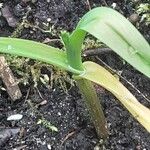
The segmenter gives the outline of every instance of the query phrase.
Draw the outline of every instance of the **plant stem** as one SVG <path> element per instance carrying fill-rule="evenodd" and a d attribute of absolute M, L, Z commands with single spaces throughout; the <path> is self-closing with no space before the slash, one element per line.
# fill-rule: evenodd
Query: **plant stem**
<path fill-rule="evenodd" d="M 100 105 L 99 99 L 97 95 L 95 90 L 91 81 L 85 79 L 77 78 L 75 76 L 75 79 L 79 88 L 81 93 L 82 93 L 84 99 L 87 107 L 89 111 L 91 118 L 96 130 L 98 137 L 101 138 L 106 139 L 108 136 L 108 132 L 107 128 L 106 121 L 102 108 L 101 103 Z"/>

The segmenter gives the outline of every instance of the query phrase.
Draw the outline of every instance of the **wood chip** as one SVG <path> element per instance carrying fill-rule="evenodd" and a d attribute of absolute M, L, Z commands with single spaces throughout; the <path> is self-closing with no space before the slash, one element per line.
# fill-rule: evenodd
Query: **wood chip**
<path fill-rule="evenodd" d="M 16 82 L 13 74 L 11 70 L 8 66 L 4 57 L 5 56 L 0 56 L 0 76 L 6 87 L 8 93 L 12 100 L 14 101 L 21 98 L 22 96 L 22 94 Z"/>

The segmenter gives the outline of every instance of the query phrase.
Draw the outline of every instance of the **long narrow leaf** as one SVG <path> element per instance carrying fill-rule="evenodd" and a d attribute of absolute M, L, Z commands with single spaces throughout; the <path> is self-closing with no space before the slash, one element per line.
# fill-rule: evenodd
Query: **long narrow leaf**
<path fill-rule="evenodd" d="M 141 72 L 149 77 L 150 77 L 150 47 L 149 45 L 143 37 L 138 31 L 129 21 L 116 11 L 112 9 L 104 7 L 100 7 L 94 9 L 89 12 L 82 18 L 77 27 L 70 37 L 70 41 L 75 41 L 75 45 L 72 44 L 72 47 L 76 47 L 74 46 L 77 45 L 79 46 L 76 48 L 80 47 L 81 40 L 83 43 L 83 36 L 84 38 L 86 32 L 88 32 L 107 45 L 124 59 L 134 67 Z M 74 38 L 78 36 L 78 34 L 80 38 Z"/>
<path fill-rule="evenodd" d="M 76 70 L 69 66 L 67 59 L 66 53 L 65 52 L 60 50 L 60 49 L 45 45 L 40 43 L 27 40 L 12 38 L 8 38 L 0 37 L 0 52 L 5 53 L 16 55 L 20 56 L 27 57 L 38 60 L 51 64 L 57 66 L 61 68 L 69 71 L 76 74 L 80 74 L 81 72 L 77 70 Z"/>
<path fill-rule="evenodd" d="M 116 78 L 105 69 L 99 65 L 95 63 L 91 62 L 85 62 L 84 64 L 86 71 L 84 74 L 80 75 L 81 78 L 84 78 L 94 82 L 100 85 L 109 91 L 116 96 L 119 101 L 123 104 L 134 117 L 136 119 L 150 132 L 150 110 L 138 102 L 136 98 L 129 92 L 127 88 L 122 85 Z"/>

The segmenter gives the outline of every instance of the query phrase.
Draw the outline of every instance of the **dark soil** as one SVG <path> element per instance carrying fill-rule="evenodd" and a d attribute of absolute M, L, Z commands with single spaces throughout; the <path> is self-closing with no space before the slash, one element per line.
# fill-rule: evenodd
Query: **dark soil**
<path fill-rule="evenodd" d="M 60 85 L 59 82 L 54 84 L 52 89 L 47 88 L 39 82 L 37 88 L 34 88 L 31 80 L 31 84 L 26 86 L 20 85 L 23 94 L 23 98 L 13 103 L 5 91 L 0 90 L 0 131 L 5 128 L 20 128 L 21 130 L 19 134 L 5 140 L 5 142 L 0 145 L 0 150 L 11 150 L 15 148 L 18 150 L 22 148 L 26 150 L 46 150 L 50 149 L 55 150 L 97 150 L 101 149 L 114 150 L 148 150 L 150 146 L 150 134 L 136 121 L 133 118 L 111 94 L 104 90 L 98 90 L 102 98 L 102 103 L 107 121 L 110 134 L 109 139 L 105 142 L 98 139 L 92 123 L 91 123 L 86 109 L 84 105 L 77 87 L 74 86 L 66 93 Z M 26 16 L 26 20 L 33 25 L 24 27 L 15 34 L 15 37 L 30 39 L 42 42 L 47 38 L 52 39 L 58 38 L 58 35 L 61 30 L 65 30 L 72 31 L 81 17 L 90 9 L 86 1 L 87 0 L 50 0 L 49 2 L 45 0 L 1 0 L 3 7 L 8 6 L 11 14 L 17 23 L 21 23 L 24 16 Z M 122 76 L 129 81 L 145 95 L 150 99 L 150 80 L 127 64 L 122 61 L 117 55 L 113 53 L 105 54 L 98 56 L 112 68 L 121 73 Z M 134 12 L 136 4 L 132 3 L 128 0 L 90 0 L 90 7 L 105 6 L 111 6 L 114 2 L 118 3 L 116 9 L 121 12 L 124 16 L 129 17 Z M 0 36 L 11 36 L 17 28 L 10 25 L 6 17 L 2 15 L 0 18 Z M 147 101 L 135 90 L 123 80 L 122 81 L 142 103 L 148 107 L 150 107 L 150 103 Z M 47 126 L 41 124 L 37 124 L 38 120 L 43 118 L 53 125 L 58 128 L 58 132 L 50 131 Z M 147 26 L 141 23 L 138 27 L 147 40 L 150 41 L 149 36 L 149 30 Z M 22 114 L 23 118 L 18 121 L 6 121 L 7 117 L 11 114 L 15 114 L 17 113 Z M 48 30 L 53 24 L 53 34 L 44 32 L 43 30 Z M 36 107 L 41 101 L 47 100 L 47 104 Z M 56 42 L 50 43 L 61 47 L 61 43 Z M 94 58 L 87 58 L 95 61 L 100 62 Z M 3 84 L 0 79 L 0 85 L 3 86 Z M 68 89 L 70 85 L 67 82 Z"/>

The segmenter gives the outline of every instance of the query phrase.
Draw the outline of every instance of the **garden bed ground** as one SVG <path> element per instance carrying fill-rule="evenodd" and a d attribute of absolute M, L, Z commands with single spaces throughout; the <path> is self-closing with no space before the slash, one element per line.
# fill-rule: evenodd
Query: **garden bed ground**
<path fill-rule="evenodd" d="M 52 88 L 48 88 L 39 81 L 36 89 L 31 78 L 26 86 L 20 83 L 20 88 L 23 94 L 22 99 L 12 102 L 6 91 L 0 90 L 0 134 L 5 129 L 20 128 L 19 134 L 6 139 L 2 142 L 0 140 L 0 150 L 11 150 L 15 148 L 18 150 L 22 149 L 29 150 L 46 150 L 50 149 L 55 150 L 94 150 L 104 149 L 119 150 L 148 150 L 150 146 L 150 136 L 142 126 L 136 121 L 131 116 L 110 93 L 96 86 L 96 88 L 102 98 L 102 103 L 107 121 L 110 134 L 109 139 L 105 142 L 98 139 L 93 126 L 84 105 L 77 87 L 73 85 L 70 89 L 71 84 L 66 82 L 67 92 L 62 85 L 60 81 L 54 83 Z M 10 11 L 9 11 L 7 16 L 0 16 L 0 36 L 10 36 L 28 39 L 32 39 L 38 41 L 48 43 L 61 47 L 62 45 L 56 40 L 60 31 L 65 30 L 72 31 L 78 22 L 80 17 L 88 11 L 90 7 L 102 6 L 111 5 L 116 2 L 117 4 L 116 9 L 121 12 L 124 16 L 128 17 L 134 13 L 136 4 L 126 0 L 122 1 L 110 0 L 91 0 L 89 5 L 86 0 L 60 0 L 53 0 L 49 1 L 41 0 L 20 0 L 22 1 L 16 0 L 13 1 L 9 0 L 2 0 L 3 7 L 8 7 Z M 150 80 L 143 75 L 136 71 L 129 65 L 121 60 L 117 55 L 112 52 L 98 56 L 100 59 L 118 72 L 126 79 L 130 82 L 145 95 L 150 99 Z M 129 85 L 126 81 L 121 78 L 122 82 L 132 91 L 139 101 L 148 107 L 150 107 L 150 103 L 139 93 Z M 138 27 L 147 40 L 149 40 L 149 31 L 147 26 L 141 23 Z M 7 121 L 7 117 L 11 114 L 15 114 L 17 113 L 22 114 L 23 118 L 18 121 Z M 52 70 L 50 71 L 45 67 L 41 67 L 42 74 L 48 74 L 48 76 L 52 76 Z M 52 131 L 49 128 L 48 122 L 58 128 L 58 132 Z M 13 65 L 10 65 L 15 75 L 19 78 L 20 76 Z M 38 120 L 43 118 L 47 124 L 37 124 Z M 99 60 L 93 57 L 88 57 L 85 59 L 91 59 L 101 64 Z M 50 26 L 53 33 L 45 33 L 45 31 L 49 29 Z M 13 23 L 8 21 L 10 15 L 13 19 Z M 46 100 L 45 104 L 40 106 L 39 104 Z M 31 66 L 36 62 L 29 61 Z M 0 79 L 0 86 L 3 86 L 3 84 Z M 23 24 L 21 25 L 22 20 L 24 20 Z M 17 23 L 21 23 L 18 27 Z M 62 81 L 67 80 L 62 78 Z"/>

